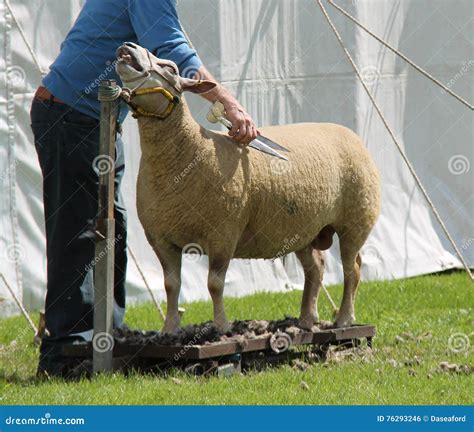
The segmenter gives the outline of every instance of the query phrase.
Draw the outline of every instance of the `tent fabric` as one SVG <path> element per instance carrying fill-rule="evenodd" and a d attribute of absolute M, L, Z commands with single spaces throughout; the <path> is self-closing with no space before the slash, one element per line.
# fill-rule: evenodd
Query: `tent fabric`
<path fill-rule="evenodd" d="M 361 135 L 381 172 L 383 191 L 382 214 L 362 253 L 364 280 L 400 278 L 461 266 L 413 180 L 314 0 L 179 0 L 178 7 L 182 23 L 208 69 L 233 92 L 260 125 L 312 121 L 341 123 Z M 473 173 L 472 112 L 438 88 L 324 2 L 363 75 L 469 264 L 474 265 Z M 45 292 L 45 245 L 40 172 L 29 126 L 29 105 L 41 76 L 8 9 L 6 0 L 0 0 L 0 269 L 16 294 L 29 310 L 43 308 Z M 360 0 L 356 2 L 341 0 L 337 3 L 472 104 L 472 0 Z M 11 7 L 43 69 L 47 71 L 83 3 L 77 0 L 10 0 Z M 226 296 L 239 296 L 258 291 L 284 291 L 302 286 L 302 272 L 293 254 L 283 261 L 234 260 L 227 274 Z M 136 122 L 129 117 L 124 127 L 127 165 L 124 193 L 129 214 L 130 244 L 157 298 L 164 300 L 162 270 L 138 222 L 135 204 L 135 187 L 140 155 Z M 207 258 L 188 255 L 184 260 L 181 302 L 207 298 L 206 279 Z M 151 300 L 134 264 L 129 261 L 128 304 Z M 337 243 L 327 254 L 326 284 L 340 283 L 342 276 Z M 209 105 L 199 97 L 191 95 L 187 97 L 196 120 L 207 127 L 206 115 Z M 11 295 L 0 282 L 0 317 L 19 312 Z"/>

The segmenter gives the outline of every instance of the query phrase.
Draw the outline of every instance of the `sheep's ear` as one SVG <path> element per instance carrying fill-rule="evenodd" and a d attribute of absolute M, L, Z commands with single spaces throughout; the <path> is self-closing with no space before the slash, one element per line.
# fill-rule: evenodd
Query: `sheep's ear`
<path fill-rule="evenodd" d="M 181 77 L 180 80 L 181 86 L 183 91 L 188 91 L 193 93 L 198 94 L 206 93 L 214 89 L 217 85 L 216 83 L 208 80 L 197 80 L 186 78 Z"/>

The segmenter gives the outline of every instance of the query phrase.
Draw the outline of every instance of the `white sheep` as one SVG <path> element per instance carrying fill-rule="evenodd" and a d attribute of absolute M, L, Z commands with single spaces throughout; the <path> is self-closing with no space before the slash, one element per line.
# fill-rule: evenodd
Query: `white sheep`
<path fill-rule="evenodd" d="M 378 171 L 359 137 L 347 128 L 334 124 L 309 123 L 261 128 L 262 134 L 289 149 L 289 162 L 281 161 L 254 150 L 237 146 L 227 135 L 205 129 L 194 120 L 181 93 L 187 91 L 202 93 L 213 89 L 214 83 L 186 79 L 179 76 L 176 65 L 157 58 L 141 47 L 128 43 L 119 49 L 117 70 L 126 87 L 145 89 L 162 87 L 181 100 L 176 105 L 161 93 L 134 92 L 133 103 L 140 112 L 138 116 L 142 153 L 137 186 L 137 205 L 139 217 L 149 241 L 157 255 L 163 268 L 168 307 L 164 332 L 175 332 L 179 326 L 178 299 L 180 290 L 182 249 L 196 242 L 209 257 L 208 288 L 214 305 L 214 322 L 222 332 L 230 329 L 224 310 L 223 294 L 226 271 L 232 258 L 273 258 L 295 251 L 304 269 L 305 279 L 300 318 L 301 325 L 307 329 L 319 322 L 317 300 L 321 288 L 324 265 L 323 251 L 331 246 L 334 232 L 339 237 L 344 276 L 344 290 L 342 302 L 336 317 L 336 326 L 348 326 L 355 320 L 354 301 L 360 278 L 360 251 L 376 221 L 380 210 L 380 185 Z M 169 113 L 165 119 L 146 117 L 144 113 Z"/>

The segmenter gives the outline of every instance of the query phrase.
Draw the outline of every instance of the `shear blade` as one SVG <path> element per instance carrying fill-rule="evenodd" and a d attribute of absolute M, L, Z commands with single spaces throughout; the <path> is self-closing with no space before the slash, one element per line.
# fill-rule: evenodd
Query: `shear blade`
<path fill-rule="evenodd" d="M 270 147 L 276 150 L 285 151 L 283 152 L 288 152 L 290 151 L 286 148 L 278 144 L 265 136 L 259 135 L 257 139 L 259 140 Z"/>
<path fill-rule="evenodd" d="M 286 161 L 288 161 L 288 158 L 272 148 L 268 145 L 261 141 L 257 138 L 250 143 L 249 146 L 257 150 L 270 155 Z"/>

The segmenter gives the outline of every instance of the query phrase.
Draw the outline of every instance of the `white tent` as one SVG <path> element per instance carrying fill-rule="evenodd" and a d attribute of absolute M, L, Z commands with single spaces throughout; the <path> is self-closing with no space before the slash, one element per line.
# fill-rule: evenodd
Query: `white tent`
<path fill-rule="evenodd" d="M 341 123 L 353 129 L 362 136 L 382 173 L 383 185 L 383 213 L 363 252 L 363 278 L 368 279 L 399 278 L 433 272 L 460 265 L 413 180 L 314 0 L 180 0 L 178 4 L 183 24 L 204 62 L 222 83 L 232 90 L 260 125 L 313 121 Z M 45 71 L 58 53 L 60 44 L 80 9 L 82 2 L 77 0 L 0 0 L 0 271 L 28 309 L 42 308 L 45 291 L 45 252 L 40 173 L 29 127 L 29 104 L 41 77 L 38 65 Z M 470 265 L 474 265 L 473 168 L 472 112 L 421 75 L 324 2 L 387 118 Z M 472 102 L 473 47 L 472 0 L 339 0 L 339 4 L 457 93 Z M 261 290 L 283 290 L 302 285 L 302 275 L 295 258 L 291 256 L 284 264 L 280 261 L 234 261 L 228 273 L 226 295 L 241 295 Z M 129 212 L 130 243 L 159 300 L 164 298 L 161 268 L 147 242 L 137 219 L 134 203 L 135 180 L 139 159 L 137 129 L 130 118 L 125 125 L 127 172 L 124 191 Z M 185 262 L 182 301 L 208 298 L 205 283 L 206 257 L 196 262 Z M 132 261 L 129 266 L 128 303 L 150 300 Z M 328 284 L 341 281 L 337 244 L 330 252 L 325 280 Z M 6 288 L 0 282 L 0 317 L 18 311 Z M 192 109 L 197 119 L 204 125 L 208 105 L 196 96 L 188 96 Z M 21 27 L 34 55 L 29 50 L 18 27 Z"/>

